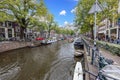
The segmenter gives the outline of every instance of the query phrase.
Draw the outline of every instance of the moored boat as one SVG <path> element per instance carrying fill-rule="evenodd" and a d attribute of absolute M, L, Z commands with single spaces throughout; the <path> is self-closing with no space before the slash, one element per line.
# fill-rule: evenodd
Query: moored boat
<path fill-rule="evenodd" d="M 50 44 L 52 43 L 52 40 L 46 40 L 48 41 L 45 43 Z"/>
<path fill-rule="evenodd" d="M 75 67 L 74 72 L 73 80 L 83 80 L 83 73 L 82 66 L 81 62 L 77 62 Z"/>
<path fill-rule="evenodd" d="M 82 41 L 82 39 L 78 38 L 74 43 L 74 47 L 77 49 L 84 49 L 84 45 Z"/>
<path fill-rule="evenodd" d="M 80 57 L 83 56 L 84 52 L 85 51 L 79 50 L 75 50 L 74 56 L 76 57 Z"/>

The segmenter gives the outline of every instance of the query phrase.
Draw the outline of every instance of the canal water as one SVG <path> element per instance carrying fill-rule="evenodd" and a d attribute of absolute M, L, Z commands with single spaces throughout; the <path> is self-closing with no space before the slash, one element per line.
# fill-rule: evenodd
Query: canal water
<path fill-rule="evenodd" d="M 72 43 L 62 42 L 57 42 L 50 45 L 37 47 L 35 48 L 28 48 L 16 50 L 11 51 L 3 53 L 0 54 L 0 80 L 72 80 L 73 76 L 73 74 L 76 60 L 75 62 L 74 57 L 74 47 Z"/>

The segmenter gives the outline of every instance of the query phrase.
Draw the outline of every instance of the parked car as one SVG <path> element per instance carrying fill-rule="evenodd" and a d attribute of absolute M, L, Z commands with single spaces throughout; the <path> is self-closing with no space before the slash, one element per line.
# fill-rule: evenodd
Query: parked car
<path fill-rule="evenodd" d="M 36 40 L 43 40 L 45 39 L 41 37 L 37 37 L 39 38 L 36 38 Z"/>

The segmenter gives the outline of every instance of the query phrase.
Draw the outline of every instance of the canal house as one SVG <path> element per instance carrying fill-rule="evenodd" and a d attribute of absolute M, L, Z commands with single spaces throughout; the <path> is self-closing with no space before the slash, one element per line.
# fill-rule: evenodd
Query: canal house
<path fill-rule="evenodd" d="M 106 18 L 107 19 L 103 19 L 100 23 L 98 27 L 98 34 L 99 38 L 105 40 L 109 38 L 109 39 L 113 39 L 114 40 L 119 38 L 120 36 L 120 29 L 119 31 L 120 28 L 120 27 L 119 27 L 117 22 L 114 22 L 110 24 L 110 21 Z"/>
<path fill-rule="evenodd" d="M 16 36 L 13 34 L 15 34 L 12 22 L 10 21 L 6 21 L 4 22 L 0 22 L 0 38 L 6 39 L 10 39 L 11 38 Z"/>

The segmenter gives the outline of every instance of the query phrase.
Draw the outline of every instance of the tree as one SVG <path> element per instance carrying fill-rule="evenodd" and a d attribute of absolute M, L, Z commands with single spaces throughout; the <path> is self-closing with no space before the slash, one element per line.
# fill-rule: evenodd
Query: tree
<path fill-rule="evenodd" d="M 81 0 L 77 3 L 79 4 L 76 6 L 76 16 L 75 21 L 77 25 L 80 25 L 80 32 L 83 33 L 87 32 L 91 30 L 91 31 L 93 35 L 93 30 L 92 32 L 93 28 L 94 21 L 93 16 L 93 15 L 88 14 L 89 11 L 94 2 L 94 0 Z M 88 3 L 89 1 L 89 5 Z M 87 5 L 87 6 L 86 7 L 86 5 Z"/>
<path fill-rule="evenodd" d="M 94 15 L 92 14 L 88 14 L 89 11 L 93 4 L 94 4 L 95 0 L 79 0 L 79 1 L 76 7 L 76 14 L 75 12 L 76 16 L 75 20 L 76 24 L 80 25 L 81 33 L 85 33 L 91 30 L 92 36 L 93 39 L 94 37 L 93 33 L 94 19 Z M 98 25 L 100 21 L 104 18 L 108 18 L 112 24 L 113 17 L 115 19 L 116 19 L 118 15 L 117 14 L 116 12 L 118 7 L 117 4 L 118 6 L 118 0 L 117 1 L 115 0 L 99 0 L 99 2 L 102 6 L 103 10 L 102 12 L 97 13 L 97 25 Z M 89 5 L 88 3 L 89 1 Z"/>
<path fill-rule="evenodd" d="M 105 4 L 105 7 L 103 11 L 104 15 L 103 14 L 104 17 L 109 19 L 110 20 L 110 24 L 112 24 L 114 18 L 114 20 L 117 20 L 118 16 L 119 16 L 117 12 L 118 8 L 118 1 L 120 0 L 104 0 L 106 1 L 102 0 L 101 1 L 102 4 L 103 2 L 103 8 Z"/>
<path fill-rule="evenodd" d="M 57 26 L 55 29 L 56 33 L 58 34 L 62 34 L 62 29 L 61 28 Z"/>
<path fill-rule="evenodd" d="M 49 13 L 47 16 L 47 21 L 48 27 L 47 25 L 48 35 L 48 39 L 50 36 L 50 32 L 52 28 L 52 24 L 54 23 L 54 19 L 53 15 Z"/>
<path fill-rule="evenodd" d="M 20 33 L 21 31 L 20 38 L 23 39 L 24 37 L 24 32 L 26 28 L 30 25 L 34 25 L 33 26 L 39 23 L 37 22 L 39 21 L 35 20 L 35 16 L 37 16 L 41 18 L 42 17 L 46 16 L 48 12 L 47 9 L 44 4 L 43 0 L 33 0 L 35 1 L 31 0 L 3 0 L 1 1 L 0 2 L 0 21 L 4 21 L 9 19 L 16 20 L 20 27 Z"/>

